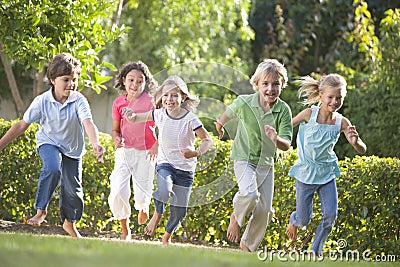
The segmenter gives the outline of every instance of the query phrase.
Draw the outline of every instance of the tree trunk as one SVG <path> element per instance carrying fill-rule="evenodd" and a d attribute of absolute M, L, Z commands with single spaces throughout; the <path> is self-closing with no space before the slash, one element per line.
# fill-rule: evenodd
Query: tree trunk
<path fill-rule="evenodd" d="M 118 8 L 117 9 L 113 15 L 112 22 L 114 25 L 118 25 L 119 23 L 122 10 L 124 4 L 124 0 L 119 0 Z"/>
<path fill-rule="evenodd" d="M 44 73 L 44 69 L 42 69 L 42 70 L 38 72 L 37 79 L 35 82 L 34 87 L 34 93 L 33 97 L 35 97 L 42 93 L 43 93 L 44 89 L 44 82 L 43 82 L 45 71 Z"/>
<path fill-rule="evenodd" d="M 24 103 L 20 95 L 13 72 L 12 68 L 7 59 L 7 55 L 5 54 L 3 45 L 1 39 L 0 42 L 0 55 L 3 66 L 6 73 L 7 78 L 14 101 L 14 103 L 16 107 L 17 114 L 19 118 L 22 118 L 25 107 Z"/>

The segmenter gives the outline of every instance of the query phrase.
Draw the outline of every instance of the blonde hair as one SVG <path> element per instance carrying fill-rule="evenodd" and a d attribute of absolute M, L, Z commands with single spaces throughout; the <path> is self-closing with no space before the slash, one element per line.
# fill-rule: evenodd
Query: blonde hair
<path fill-rule="evenodd" d="M 155 102 L 156 108 L 161 108 L 162 106 L 162 99 L 163 91 L 166 86 L 172 86 L 173 88 L 177 87 L 181 92 L 182 94 L 186 96 L 185 100 L 182 102 L 181 107 L 189 110 L 193 112 L 195 111 L 199 103 L 200 102 L 198 98 L 190 93 L 186 84 L 183 80 L 183 79 L 176 75 L 173 75 L 168 77 L 156 91 L 155 96 Z"/>
<path fill-rule="evenodd" d="M 255 72 L 251 78 L 250 83 L 255 91 L 258 91 L 257 85 L 260 80 L 268 76 L 273 76 L 273 75 L 282 80 L 282 88 L 285 88 L 288 80 L 287 71 L 283 64 L 281 64 L 278 60 L 274 59 L 264 59 L 258 66 Z"/>
<path fill-rule="evenodd" d="M 334 73 L 324 76 L 322 76 L 319 80 L 315 80 L 315 79 L 309 76 L 304 76 L 295 81 L 300 83 L 300 87 L 298 91 L 298 97 L 301 98 L 306 97 L 301 103 L 304 105 L 311 105 L 320 102 L 319 93 L 328 88 L 342 88 L 343 92 L 343 98 L 347 92 L 346 88 L 347 84 L 346 80 L 341 75 Z"/>

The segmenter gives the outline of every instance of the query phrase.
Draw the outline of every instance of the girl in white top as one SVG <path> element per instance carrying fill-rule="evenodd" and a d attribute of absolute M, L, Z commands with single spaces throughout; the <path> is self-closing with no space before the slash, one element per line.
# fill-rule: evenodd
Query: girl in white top
<path fill-rule="evenodd" d="M 212 141 L 209 134 L 193 111 L 200 101 L 190 94 L 184 81 L 179 76 L 169 76 L 156 92 L 156 109 L 145 113 L 135 114 L 130 108 L 126 108 L 123 113 L 127 121 L 134 123 L 149 121 L 154 121 L 159 131 L 158 139 L 159 147 L 157 162 L 157 189 L 153 194 L 155 209 L 154 213 L 149 223 L 145 228 L 146 235 L 153 235 L 163 215 L 166 203 L 170 201 L 170 215 L 166 227 L 166 232 L 162 238 L 163 244 L 169 244 L 172 234 L 185 217 L 195 170 L 198 157 L 205 153 L 212 145 Z M 196 150 L 194 146 L 196 135 L 201 139 L 201 144 Z"/>

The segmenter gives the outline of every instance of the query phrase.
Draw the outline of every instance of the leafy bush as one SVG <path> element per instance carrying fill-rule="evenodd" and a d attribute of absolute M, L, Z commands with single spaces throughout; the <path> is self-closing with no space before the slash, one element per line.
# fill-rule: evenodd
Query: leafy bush
<path fill-rule="evenodd" d="M 349 90 L 349 93 L 345 100 L 343 114 L 351 120 L 356 125 L 361 137 L 368 147 L 367 154 L 383 157 L 399 157 L 399 152 L 398 148 L 400 144 L 399 140 L 400 120 L 400 92 L 399 88 L 400 78 L 400 50 L 398 45 L 400 41 L 400 9 L 390 9 L 385 12 L 385 17 L 380 24 L 380 39 L 379 50 L 383 56 L 371 64 L 372 71 L 366 73 L 362 75 L 358 74 L 354 74 L 349 83 L 354 85 L 356 90 Z M 386 140 L 390 140 L 390 145 L 383 145 Z M 345 155 L 351 155 L 346 152 Z"/>
<path fill-rule="evenodd" d="M 344 239 L 348 242 L 348 249 L 363 251 L 368 249 L 375 253 L 398 254 L 400 235 L 400 205 L 399 200 L 400 178 L 400 160 L 396 158 L 363 157 L 357 156 L 351 159 L 347 158 L 339 162 L 342 174 L 337 180 L 339 199 L 339 214 L 337 222 L 326 246 L 336 246 L 335 240 Z M 195 241 L 205 241 L 220 245 L 230 244 L 226 237 L 226 233 L 232 208 L 232 199 L 237 190 L 233 172 L 233 163 L 229 158 L 232 142 L 219 140 L 213 136 L 214 145 L 212 149 L 200 158 L 189 205 L 187 217 L 177 231 L 175 237 Z M 34 214 L 34 200 L 41 164 L 39 157 L 35 154 L 35 133 L 39 126 L 35 124 L 28 129 L 24 135 L 17 139 L 0 153 L 0 218 L 20 222 Z M 78 227 L 89 227 L 98 230 L 120 230 L 118 222 L 109 220 L 112 216 L 107 201 L 109 190 L 109 176 L 113 168 L 114 160 L 114 150 L 111 135 L 101 134 L 100 140 L 106 151 L 104 164 L 98 163 L 88 144 L 88 152 L 84 157 L 83 181 L 85 205 L 83 219 L 78 223 Z M 274 201 L 275 215 L 267 229 L 262 245 L 272 249 L 283 249 L 289 244 L 285 232 L 290 214 L 295 210 L 295 196 L 294 179 L 286 175 L 298 157 L 293 149 L 280 155 L 275 165 L 275 186 Z M 306 231 L 300 231 L 299 236 L 305 240 L 312 237 L 321 218 L 318 199 L 314 201 L 314 217 Z M 59 224 L 57 193 L 49 205 L 48 223 Z M 133 227 L 138 235 L 142 235 L 144 226 L 137 225 L 137 212 L 133 211 L 132 216 Z M 164 233 L 166 221 L 169 213 L 168 208 L 156 232 L 156 238 Z M 14 121 L 6 121 L 0 118 L 0 136 L 4 135 Z M 297 245 L 306 247 L 310 243 L 302 244 Z M 149 209 L 153 213 L 153 204 Z"/>

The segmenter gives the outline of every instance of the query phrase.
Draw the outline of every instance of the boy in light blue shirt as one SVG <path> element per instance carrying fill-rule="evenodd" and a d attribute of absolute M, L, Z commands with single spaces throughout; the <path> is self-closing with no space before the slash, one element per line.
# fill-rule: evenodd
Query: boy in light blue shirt
<path fill-rule="evenodd" d="M 89 105 L 85 97 L 80 93 L 76 91 L 78 87 L 78 79 L 81 73 L 80 62 L 69 54 L 64 53 L 55 56 L 48 68 L 47 76 L 51 86 L 49 90 L 35 98 L 21 120 L 15 123 L 0 140 L 0 151 L 4 149 L 10 142 L 25 132 L 30 125 L 35 122 L 42 126 L 36 134 L 37 151 L 42 161 L 42 168 L 40 174 L 36 196 L 35 207 L 37 211 L 36 215 L 29 219 L 27 223 L 34 226 L 40 226 L 44 221 L 47 214 L 47 207 L 56 188 L 60 183 L 60 215 L 64 230 L 72 237 L 81 237 L 75 226 L 75 222 L 81 219 L 83 211 L 82 165 L 82 157 L 85 152 L 84 131 L 86 131 L 93 149 L 97 155 L 98 161 L 103 162 L 104 149 L 99 143 L 99 135 L 97 127 L 93 122 Z"/>

